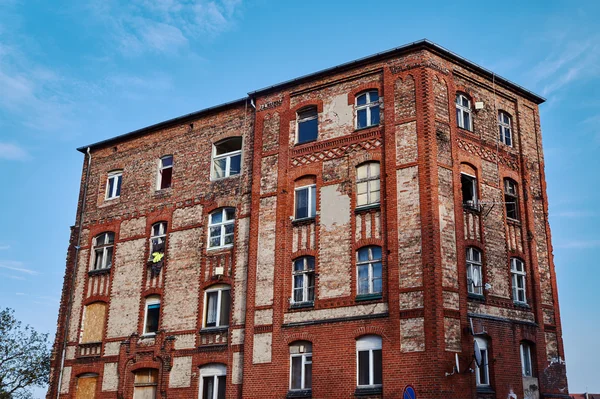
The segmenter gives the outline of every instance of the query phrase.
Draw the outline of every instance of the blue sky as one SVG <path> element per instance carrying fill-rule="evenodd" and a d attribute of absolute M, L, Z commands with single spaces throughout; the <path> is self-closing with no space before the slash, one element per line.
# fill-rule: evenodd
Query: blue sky
<path fill-rule="evenodd" d="M 549 99 L 541 108 L 551 222 L 569 380 L 571 392 L 600 391 L 600 340 L 600 300 L 598 295 L 600 247 L 599 161 L 600 139 L 600 1 L 476 2 L 451 1 L 408 2 L 320 1 L 287 2 L 271 0 L 246 1 L 242 0 L 76 0 L 0 0 L 0 156 L 5 192 L 0 201 L 0 307 L 13 307 L 20 319 L 43 331 L 54 333 L 70 225 L 74 222 L 83 156 L 75 148 L 154 123 L 244 96 L 249 91 L 420 39 L 427 38 Z"/>

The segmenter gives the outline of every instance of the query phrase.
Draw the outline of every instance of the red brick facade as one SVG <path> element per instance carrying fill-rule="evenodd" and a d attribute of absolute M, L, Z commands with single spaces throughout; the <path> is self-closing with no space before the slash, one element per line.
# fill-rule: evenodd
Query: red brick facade
<path fill-rule="evenodd" d="M 352 397 L 401 398 L 409 385 L 419 398 L 568 398 L 558 301 L 549 226 L 538 106 L 543 99 L 429 42 L 424 41 L 252 93 L 247 98 L 182 117 L 90 146 L 84 161 L 78 215 L 69 247 L 48 398 L 133 398 L 135 371 L 153 369 L 156 375 L 149 385 L 158 398 L 202 398 L 208 365 L 223 365 L 227 398 Z M 357 340 L 368 335 L 380 338 L 382 384 L 357 384 Z M 211 180 L 213 145 L 231 137 L 242 137 L 240 174 Z M 299 341 L 312 346 L 312 389 L 290 390 L 290 353 Z M 209 249 L 210 213 L 226 207 L 235 210 L 233 245 Z M 207 289 L 230 287 L 230 319 L 219 328 L 206 328 Z M 293 300 L 294 260 L 314 257 L 314 298 L 308 301 Z M 360 166 L 379 164 L 380 200 L 359 207 L 357 200 Z M 167 223 L 164 264 L 157 274 L 148 266 L 151 227 L 159 221 Z M 357 95 L 377 90 L 380 122 L 357 130 Z M 313 105 L 318 113 L 318 140 L 297 145 L 297 111 Z M 82 329 L 95 321 L 85 319 L 85 306 L 99 302 L 106 303 L 106 317 L 92 325 L 102 327 L 101 342 L 81 343 Z M 94 237 L 103 232 L 115 233 L 111 268 L 94 271 Z M 296 219 L 296 188 L 314 185 L 316 213 L 310 218 Z M 366 248 L 381 248 L 381 280 L 374 265 L 367 278 L 359 277 L 357 251 Z M 468 294 L 467 247 L 481 251 L 482 282 L 474 285 L 481 295 Z M 474 335 L 488 343 L 488 382 L 477 384 L 474 359 Z M 144 335 L 147 297 L 160 298 L 159 326 L 155 336 Z M 455 95 L 462 92 L 471 102 L 472 130 L 458 128 Z M 159 158 L 173 155 L 172 187 L 156 191 Z M 476 177 L 476 209 L 464 208 L 460 172 Z M 517 221 L 506 217 L 504 178 L 517 182 Z M 516 300 L 510 259 L 518 259 L 524 264 L 524 300 Z M 513 144 L 509 147 L 498 140 L 498 111 L 510 114 Z M 120 197 L 105 199 L 108 171 L 123 170 Z M 531 348 L 531 376 L 523 376 L 520 344 Z"/>

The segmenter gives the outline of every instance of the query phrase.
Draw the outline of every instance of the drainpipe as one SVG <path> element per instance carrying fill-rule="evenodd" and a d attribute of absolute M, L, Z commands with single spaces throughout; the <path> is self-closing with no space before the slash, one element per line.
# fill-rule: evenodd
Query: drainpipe
<path fill-rule="evenodd" d="M 80 249 L 82 229 L 83 213 L 84 215 L 85 208 L 91 163 L 91 158 L 90 147 L 88 147 L 86 151 L 88 159 L 84 189 L 79 216 L 77 245 L 75 247 L 75 257 L 71 282 L 69 293 L 69 298 L 67 308 L 65 328 L 63 343 L 62 345 L 61 360 L 58 383 L 56 390 L 56 398 L 59 399 L 62 382 L 68 336 L 71 312 L 73 301 L 73 288 L 76 280 L 78 260 L 78 256 Z"/>
<path fill-rule="evenodd" d="M 254 102 L 254 98 L 251 97 L 250 99 L 250 103 L 253 108 L 256 109 L 255 103 Z"/>

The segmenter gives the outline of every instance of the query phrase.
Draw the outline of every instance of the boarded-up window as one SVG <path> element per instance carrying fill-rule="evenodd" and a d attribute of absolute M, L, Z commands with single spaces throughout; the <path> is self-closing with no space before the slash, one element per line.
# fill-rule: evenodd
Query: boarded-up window
<path fill-rule="evenodd" d="M 102 302 L 97 302 L 86 306 L 84 310 L 82 326 L 83 325 L 81 336 L 81 343 L 101 342 L 103 338 L 104 327 L 104 323 L 106 315 L 106 304 Z"/>
<path fill-rule="evenodd" d="M 75 399 L 94 399 L 96 390 L 97 379 L 97 375 L 84 375 L 79 377 L 77 381 L 77 389 Z"/>
<path fill-rule="evenodd" d="M 135 372 L 134 377 L 134 392 L 133 399 L 155 399 L 156 395 L 158 378 L 158 370 L 154 369 L 143 369 Z"/>

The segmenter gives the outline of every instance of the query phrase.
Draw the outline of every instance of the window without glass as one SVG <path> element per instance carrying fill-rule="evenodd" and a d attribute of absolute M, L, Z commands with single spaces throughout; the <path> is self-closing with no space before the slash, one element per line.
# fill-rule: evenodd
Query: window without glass
<path fill-rule="evenodd" d="M 80 336 L 80 343 L 92 343 L 101 342 L 103 338 L 104 327 L 106 314 L 106 303 L 102 302 L 95 302 L 84 307 L 82 322 L 82 328 Z"/>
<path fill-rule="evenodd" d="M 474 209 L 478 209 L 477 192 L 477 181 L 476 177 L 463 173 L 461 173 L 461 186 L 463 201 L 463 206 L 467 208 Z"/>
<path fill-rule="evenodd" d="M 312 343 L 305 341 L 297 342 L 290 345 L 290 390 L 308 390 L 312 388 Z"/>
<path fill-rule="evenodd" d="M 133 399 L 155 399 L 158 383 L 158 370 L 154 369 L 141 369 L 134 372 L 134 392 Z"/>
<path fill-rule="evenodd" d="M 381 337 L 372 335 L 359 338 L 356 345 L 357 351 L 357 384 L 360 387 L 375 386 L 380 386 L 382 383 L 382 344 Z"/>
<path fill-rule="evenodd" d="M 357 277 L 358 286 L 357 295 L 377 294 L 382 292 L 382 256 L 381 247 L 377 246 L 371 246 L 367 247 L 363 247 L 357 251 Z"/>
<path fill-rule="evenodd" d="M 500 110 L 498 118 L 499 130 L 500 138 L 499 136 L 500 141 L 508 146 L 512 146 L 512 133 L 511 120 L 510 116 L 506 113 Z"/>
<path fill-rule="evenodd" d="M 477 249 L 473 247 L 468 247 L 466 251 L 467 282 L 468 294 L 483 295 L 482 265 L 481 252 Z"/>
<path fill-rule="evenodd" d="M 150 248 L 150 256 L 152 259 L 154 252 L 159 252 L 164 253 L 165 251 L 164 245 L 165 243 L 167 227 L 167 222 L 160 222 L 154 224 L 151 229 Z"/>
<path fill-rule="evenodd" d="M 171 187 L 172 180 L 173 162 L 173 155 L 169 155 L 161 158 L 159 162 L 158 178 L 157 185 L 157 190 L 167 189 Z"/>
<path fill-rule="evenodd" d="M 93 270 L 98 270 L 107 269 L 112 266 L 113 250 L 114 242 L 114 233 L 110 232 L 105 232 L 95 237 L 94 242 L 94 259 Z"/>
<path fill-rule="evenodd" d="M 316 215 L 316 185 L 311 185 L 298 188 L 296 188 L 295 193 L 295 219 L 314 218 Z"/>
<path fill-rule="evenodd" d="M 365 206 L 380 203 L 380 164 L 377 162 L 370 162 L 362 165 L 357 168 L 357 207 Z"/>
<path fill-rule="evenodd" d="M 359 94 L 356 98 L 356 104 L 355 108 L 356 112 L 356 128 L 359 129 L 379 125 L 380 121 L 380 107 L 378 91 L 376 89 Z"/>
<path fill-rule="evenodd" d="M 525 280 L 525 272 L 524 263 L 520 259 L 516 258 L 512 258 L 511 261 L 512 287 L 513 295 L 513 299 L 515 302 L 526 303 Z"/>
<path fill-rule="evenodd" d="M 307 256 L 296 259 L 293 263 L 293 303 L 314 302 L 315 277 L 315 259 L 311 256 Z"/>
<path fill-rule="evenodd" d="M 471 106 L 471 102 L 465 95 L 461 94 L 456 94 L 456 115 L 458 127 L 468 130 L 473 131 L 472 125 Z"/>
<path fill-rule="evenodd" d="M 489 357 L 488 344 L 486 340 L 478 337 L 475 338 L 479 346 L 481 357 L 481 367 L 475 364 L 476 368 L 476 382 L 478 387 L 487 387 L 490 385 L 489 370 Z"/>
<path fill-rule="evenodd" d="M 159 325 L 160 309 L 160 298 L 157 296 L 153 296 L 146 298 L 145 311 L 144 325 L 143 332 L 144 335 L 154 335 L 158 330 Z"/>
<path fill-rule="evenodd" d="M 511 219 L 518 220 L 519 216 L 518 211 L 518 193 L 517 186 L 516 182 L 511 179 L 504 179 L 504 188 L 506 212 L 506 216 Z"/>
<path fill-rule="evenodd" d="M 219 364 L 214 364 L 210 365 L 204 366 L 200 369 L 200 392 L 199 399 L 225 399 L 226 387 L 226 366 Z"/>
<path fill-rule="evenodd" d="M 226 327 L 229 325 L 230 311 L 230 286 L 218 286 L 205 291 L 204 306 L 204 328 L 219 327 Z"/>
<path fill-rule="evenodd" d="M 225 248 L 233 245 L 234 237 L 235 208 L 223 208 L 212 212 L 209 216 L 209 237 L 208 248 L 211 249 Z"/>
<path fill-rule="evenodd" d="M 532 377 L 533 375 L 532 351 L 532 346 L 526 342 L 522 342 L 520 345 L 520 351 L 522 367 L 522 375 L 525 377 Z"/>
<path fill-rule="evenodd" d="M 240 174 L 241 170 L 241 161 L 242 137 L 234 137 L 223 140 L 218 143 L 213 145 L 213 155 L 211 178 L 216 179 L 223 178 Z"/>
<path fill-rule="evenodd" d="M 297 113 L 297 127 L 298 131 L 297 136 L 297 143 L 299 144 L 316 140 L 318 136 L 318 115 L 317 108 L 313 106 L 314 107 L 305 108 Z"/>
<path fill-rule="evenodd" d="M 105 197 L 107 199 L 111 199 L 120 197 L 122 178 L 122 170 L 115 171 L 109 172 L 107 180 L 106 192 Z"/>

